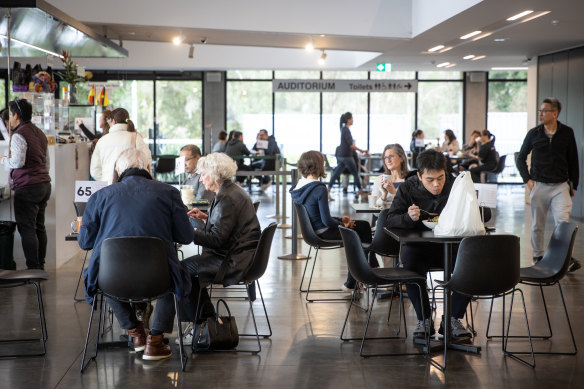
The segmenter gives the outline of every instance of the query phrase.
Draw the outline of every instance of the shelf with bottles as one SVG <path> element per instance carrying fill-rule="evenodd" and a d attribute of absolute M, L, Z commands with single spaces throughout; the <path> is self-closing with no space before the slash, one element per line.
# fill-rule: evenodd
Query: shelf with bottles
<path fill-rule="evenodd" d="M 14 93 L 18 99 L 26 99 L 32 106 L 32 115 L 31 122 L 47 134 L 53 135 L 55 130 L 55 97 L 53 93 L 21 92 Z"/>

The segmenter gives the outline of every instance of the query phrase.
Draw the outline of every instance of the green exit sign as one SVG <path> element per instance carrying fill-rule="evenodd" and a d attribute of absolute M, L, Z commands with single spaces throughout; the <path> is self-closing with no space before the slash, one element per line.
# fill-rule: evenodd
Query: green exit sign
<path fill-rule="evenodd" d="M 376 64 L 376 70 L 380 72 L 391 72 L 392 70 L 392 64 L 390 63 L 380 63 Z"/>

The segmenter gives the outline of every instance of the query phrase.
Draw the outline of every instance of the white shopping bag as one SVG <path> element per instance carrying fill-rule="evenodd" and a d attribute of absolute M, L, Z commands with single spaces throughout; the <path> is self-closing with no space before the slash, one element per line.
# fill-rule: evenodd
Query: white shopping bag
<path fill-rule="evenodd" d="M 434 229 L 435 236 L 461 236 L 484 235 L 486 232 L 481 218 L 478 201 L 474 186 L 469 172 L 462 172 L 456 179 L 451 190 L 448 202 L 439 217 L 438 223 Z"/>

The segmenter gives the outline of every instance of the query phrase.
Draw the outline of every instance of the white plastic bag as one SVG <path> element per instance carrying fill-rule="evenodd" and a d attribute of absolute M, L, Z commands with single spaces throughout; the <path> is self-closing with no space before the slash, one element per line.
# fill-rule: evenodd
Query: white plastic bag
<path fill-rule="evenodd" d="M 456 179 L 451 190 L 448 202 L 439 217 L 438 223 L 434 229 L 435 236 L 461 236 L 484 235 L 486 232 L 482 221 L 477 197 L 474 186 L 469 172 L 462 172 Z"/>

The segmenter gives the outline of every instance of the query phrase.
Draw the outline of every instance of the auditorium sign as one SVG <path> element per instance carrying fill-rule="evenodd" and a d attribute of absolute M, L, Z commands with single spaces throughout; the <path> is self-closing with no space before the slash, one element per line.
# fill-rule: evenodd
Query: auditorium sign
<path fill-rule="evenodd" d="M 293 80 L 273 79 L 273 92 L 417 92 L 417 80 Z"/>

